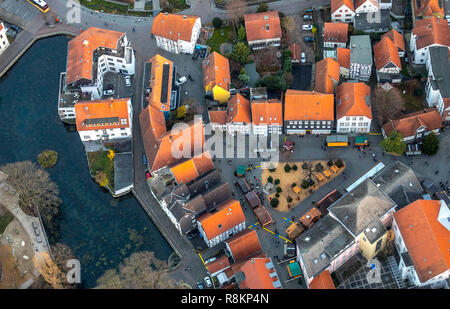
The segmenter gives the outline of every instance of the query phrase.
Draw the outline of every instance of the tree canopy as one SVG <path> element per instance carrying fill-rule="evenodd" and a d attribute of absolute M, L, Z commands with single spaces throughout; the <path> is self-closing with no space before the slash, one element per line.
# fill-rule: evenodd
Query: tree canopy
<path fill-rule="evenodd" d="M 422 146 L 422 150 L 424 154 L 429 155 L 433 155 L 437 153 L 439 149 L 439 140 L 434 132 L 432 132 L 426 136 L 423 141 Z"/>
<path fill-rule="evenodd" d="M 396 131 L 393 131 L 387 138 L 382 141 L 381 140 L 381 145 L 385 150 L 387 152 L 394 153 L 399 155 L 404 153 L 406 149 L 406 144 L 402 141 L 403 137 L 402 134 Z"/>
<path fill-rule="evenodd" d="M 247 62 L 248 56 L 250 55 L 251 51 L 249 46 L 243 42 L 237 42 L 233 47 L 233 51 L 231 55 L 231 59 L 242 64 L 246 64 Z"/>

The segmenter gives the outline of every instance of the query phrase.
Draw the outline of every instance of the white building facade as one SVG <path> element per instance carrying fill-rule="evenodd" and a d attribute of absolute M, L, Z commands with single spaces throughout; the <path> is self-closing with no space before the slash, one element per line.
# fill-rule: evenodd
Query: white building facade
<path fill-rule="evenodd" d="M 158 35 L 155 34 L 155 37 L 157 45 L 160 48 L 173 53 L 178 54 L 182 53 L 191 54 L 194 52 L 195 46 L 196 43 L 200 34 L 201 26 L 201 21 L 200 17 L 197 17 L 195 22 L 192 28 L 190 40 L 188 41 L 181 39 L 174 40 L 170 38 Z M 178 37 L 180 34 L 178 32 Z"/>
<path fill-rule="evenodd" d="M 10 44 L 9 43 L 9 39 L 8 41 L 6 30 L 7 30 L 3 23 L 0 23 L 0 55 L 8 48 Z"/>
<path fill-rule="evenodd" d="M 331 20 L 334 22 L 351 23 L 355 22 L 354 21 L 355 12 L 344 4 L 334 12 L 332 12 L 331 16 Z"/>
<path fill-rule="evenodd" d="M 371 119 L 365 116 L 345 116 L 337 120 L 337 132 L 340 133 L 368 133 L 370 132 L 371 124 Z"/>
<path fill-rule="evenodd" d="M 199 231 L 208 247 L 213 247 L 221 242 L 242 231 L 246 229 L 246 225 L 245 221 L 240 223 L 237 225 L 227 230 L 215 237 L 209 240 L 202 226 L 200 221 L 197 221 L 197 226 Z"/>

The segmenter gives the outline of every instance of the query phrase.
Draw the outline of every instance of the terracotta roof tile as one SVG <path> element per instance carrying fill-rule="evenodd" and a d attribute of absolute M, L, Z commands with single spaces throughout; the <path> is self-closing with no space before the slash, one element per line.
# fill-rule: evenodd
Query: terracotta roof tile
<path fill-rule="evenodd" d="M 214 261 L 206 264 L 207 269 L 210 274 L 213 274 L 224 269 L 225 269 L 230 266 L 230 264 L 229 260 L 226 256 L 222 256 Z"/>
<path fill-rule="evenodd" d="M 127 98 L 122 99 L 110 99 L 87 101 L 81 101 L 75 104 L 76 124 L 78 131 L 110 129 L 119 128 L 126 128 L 130 127 L 131 118 L 130 120 L 127 102 L 131 99 Z"/>
<path fill-rule="evenodd" d="M 247 41 L 253 41 L 269 39 L 280 38 L 282 37 L 280 22 L 278 11 L 268 11 L 270 12 L 265 12 L 249 14 L 245 14 L 244 16 L 246 33 L 247 37 Z M 269 25 L 268 30 L 267 29 L 267 25 Z"/>
<path fill-rule="evenodd" d="M 337 48 L 337 61 L 339 62 L 340 66 L 344 67 L 348 69 L 350 68 L 350 49 L 348 48 Z"/>
<path fill-rule="evenodd" d="M 336 96 L 336 113 L 337 119 L 347 116 L 365 116 L 372 120 L 371 100 L 370 93 L 370 87 L 365 84 L 361 82 L 357 83 L 347 82 L 343 83 L 337 87 Z"/>
<path fill-rule="evenodd" d="M 285 102 L 284 121 L 295 120 L 334 120 L 334 94 L 325 94 L 316 92 L 293 90 L 290 89 L 286 91 L 285 98 Z"/>
<path fill-rule="evenodd" d="M 258 252 L 262 251 L 261 245 L 257 234 L 255 230 L 247 229 L 224 241 L 227 243 L 235 261 L 236 262 L 240 261 Z"/>
<path fill-rule="evenodd" d="M 412 31 L 413 35 L 417 35 L 416 42 L 416 49 L 421 49 L 425 47 L 429 46 L 433 44 L 437 44 L 445 46 L 450 47 L 450 31 L 447 19 L 439 19 L 434 16 L 415 21 L 415 26 Z"/>
<path fill-rule="evenodd" d="M 450 231 L 447 229 L 437 220 L 442 202 L 438 200 L 417 200 L 393 214 L 399 229 L 418 276 L 422 283 L 446 271 L 450 268 Z"/>
<path fill-rule="evenodd" d="M 173 41 L 183 40 L 183 41 L 191 42 L 192 32 L 196 20 L 201 17 L 196 16 L 186 15 L 170 14 L 160 13 L 154 18 L 152 26 L 151 33 L 152 34 L 166 38 L 167 38 Z"/>
<path fill-rule="evenodd" d="M 378 0 L 355 0 L 355 10 L 366 3 L 368 1 L 370 2 L 375 6 L 379 8 L 379 5 Z"/>
<path fill-rule="evenodd" d="M 400 50 L 403 51 L 405 51 L 405 42 L 404 38 L 399 32 L 394 29 L 393 29 L 388 32 L 382 35 L 381 38 L 382 39 L 385 37 L 387 37 L 391 39 L 396 47 Z"/>
<path fill-rule="evenodd" d="M 282 103 L 278 100 L 270 100 L 266 102 L 260 101 L 253 101 L 251 104 L 252 120 L 252 124 L 255 125 L 265 124 L 270 125 L 283 125 Z"/>
<path fill-rule="evenodd" d="M 444 8 L 442 4 L 441 3 L 442 7 L 440 5 L 439 0 L 413 0 L 414 12 L 414 16 L 422 16 L 431 17 L 429 16 L 443 17 L 444 15 Z"/>
<path fill-rule="evenodd" d="M 93 70 L 93 57 L 94 51 L 100 47 L 103 47 L 114 50 L 118 48 L 118 43 L 121 37 L 125 35 L 125 33 L 93 27 L 90 27 L 76 37 L 69 41 L 68 48 L 67 65 L 66 86 L 82 79 L 93 81 L 94 77 L 92 76 Z"/>
<path fill-rule="evenodd" d="M 151 90 L 147 99 L 148 103 L 153 106 L 159 110 L 164 111 L 170 111 L 170 98 L 172 86 L 173 62 L 165 58 L 158 54 L 157 54 L 146 62 L 151 62 L 151 68 L 149 84 L 148 84 Z M 167 80 L 164 80 L 164 67 L 168 68 L 168 73 Z M 165 94 L 163 92 L 165 88 Z"/>
<path fill-rule="evenodd" d="M 240 289 L 275 289 L 274 282 L 279 280 L 278 276 L 271 277 L 272 272 L 276 274 L 275 268 L 268 269 L 266 265 L 267 263 L 271 262 L 270 258 L 252 258 L 240 267 L 240 271 L 244 272 L 245 280 L 239 283 Z"/>
<path fill-rule="evenodd" d="M 176 180 L 178 184 L 182 182 L 186 184 L 198 177 L 213 169 L 214 169 L 214 165 L 208 151 L 187 160 L 180 163 L 175 163 L 177 164 L 170 168 L 172 173 Z"/>
<path fill-rule="evenodd" d="M 207 238 L 211 240 L 219 235 L 232 228 L 246 221 L 246 219 L 241 207 L 240 202 L 234 199 L 230 199 L 218 207 L 214 213 L 208 213 L 201 216 L 198 220 L 201 224 Z"/>
<path fill-rule="evenodd" d="M 292 51 L 291 52 L 291 56 L 292 60 L 302 61 L 301 60 L 301 49 L 300 45 L 299 45 L 295 43 L 291 43 L 293 44 L 289 45 L 288 50 Z"/>
<path fill-rule="evenodd" d="M 331 58 L 326 58 L 316 63 L 316 70 L 315 83 L 316 91 L 323 93 L 332 94 L 335 87 L 339 81 L 339 63 Z"/>
<path fill-rule="evenodd" d="M 403 137 L 414 135 L 417 129 L 422 126 L 426 126 L 426 131 L 433 130 L 437 129 L 442 127 L 442 122 L 441 117 L 439 113 L 436 108 L 431 108 L 424 111 L 415 113 L 407 114 L 401 118 L 395 120 L 391 120 L 382 126 L 384 130 L 386 135 L 389 136 L 392 131 L 397 131 L 401 133 Z"/>
<path fill-rule="evenodd" d="M 346 5 L 350 10 L 354 12 L 354 5 L 352 0 L 331 0 L 331 13 L 333 13 L 344 5 Z"/>
<path fill-rule="evenodd" d="M 164 113 L 149 105 L 140 113 L 139 118 L 144 146 L 145 151 L 151 172 L 172 164 L 180 160 L 177 153 L 173 153 L 174 150 L 178 152 L 188 152 L 190 156 L 196 151 L 201 150 L 204 144 L 204 138 L 203 123 L 201 119 L 195 119 L 191 122 L 177 130 L 177 127 L 173 127 L 171 132 L 166 132 Z M 190 152 L 185 149 L 185 147 L 189 147 Z"/>
<path fill-rule="evenodd" d="M 397 48 L 389 37 L 384 37 L 381 41 L 374 45 L 374 58 L 377 70 L 379 70 L 383 68 L 390 63 L 392 63 L 399 68 L 401 68 L 401 64 L 400 59 Z"/>
<path fill-rule="evenodd" d="M 336 289 L 329 271 L 325 270 L 312 280 L 309 284 L 309 289 Z"/>
<path fill-rule="evenodd" d="M 227 123 L 234 122 L 242 122 L 247 124 L 251 123 L 250 114 L 250 102 L 238 93 L 231 97 L 228 103 L 227 114 Z"/>
<path fill-rule="evenodd" d="M 324 42 L 339 43 L 347 43 L 348 41 L 348 24 L 346 23 L 335 23 L 325 22 L 324 27 L 323 34 Z"/>
<path fill-rule="evenodd" d="M 202 63 L 204 78 L 204 84 L 205 88 L 212 88 L 217 85 L 224 89 L 228 91 L 230 83 L 231 84 L 229 63 L 228 59 L 216 52 L 211 53 Z"/>
<path fill-rule="evenodd" d="M 224 125 L 227 123 L 227 111 L 225 110 L 210 110 L 212 111 L 208 111 L 210 122 L 213 123 Z"/>

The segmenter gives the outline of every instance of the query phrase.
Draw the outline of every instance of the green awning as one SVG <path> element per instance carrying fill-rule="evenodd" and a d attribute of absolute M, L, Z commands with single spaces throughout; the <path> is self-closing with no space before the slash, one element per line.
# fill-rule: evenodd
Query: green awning
<path fill-rule="evenodd" d="M 290 263 L 288 266 L 293 277 L 299 276 L 303 274 L 302 273 L 298 262 L 293 262 L 295 263 Z"/>
<path fill-rule="evenodd" d="M 239 165 L 237 169 L 237 174 L 240 175 L 244 175 L 246 171 L 246 167 L 242 165 Z"/>
<path fill-rule="evenodd" d="M 357 136 L 355 139 L 355 144 L 367 144 L 368 142 L 368 141 L 367 137 L 363 136 Z"/>

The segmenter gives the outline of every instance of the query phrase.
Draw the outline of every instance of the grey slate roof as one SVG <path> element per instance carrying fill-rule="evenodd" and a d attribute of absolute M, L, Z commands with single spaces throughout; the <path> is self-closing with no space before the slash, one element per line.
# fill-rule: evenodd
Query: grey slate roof
<path fill-rule="evenodd" d="M 376 16 L 372 13 L 357 13 L 354 18 L 355 22 L 354 21 L 355 30 L 362 31 L 371 31 L 382 28 L 388 30 L 391 26 L 390 14 L 388 9 L 380 10 L 380 15 Z"/>
<path fill-rule="evenodd" d="M 368 224 L 364 230 L 364 234 L 367 238 L 370 243 L 372 244 L 381 237 L 387 232 L 387 230 L 383 223 L 378 219 L 374 220 Z"/>
<path fill-rule="evenodd" d="M 354 63 L 371 65 L 373 64 L 372 57 L 372 50 L 371 43 L 369 35 L 354 35 L 350 37 L 350 63 Z"/>
<path fill-rule="evenodd" d="M 431 83 L 434 89 L 439 89 L 440 92 L 443 98 L 447 98 L 450 97 L 450 63 L 448 53 L 448 48 L 443 46 L 438 46 L 434 47 L 430 47 L 429 49 L 431 65 L 434 78 Z"/>
<path fill-rule="evenodd" d="M 329 215 L 326 215 L 320 219 L 310 228 L 297 237 L 296 240 L 297 245 L 307 272 L 308 277 L 316 276 L 318 274 L 324 269 L 328 267 L 332 259 L 341 251 L 350 245 L 354 242 L 354 237 L 347 231 L 343 225 Z"/>
<path fill-rule="evenodd" d="M 346 194 L 334 204 L 328 208 L 328 211 L 342 223 L 356 237 L 371 223 L 375 220 L 381 218 L 387 211 L 396 206 L 395 202 L 390 199 L 384 192 L 380 190 L 372 180 L 367 179 Z"/>
<path fill-rule="evenodd" d="M 414 201 L 415 196 L 420 198 L 423 191 L 422 187 L 413 170 L 401 162 L 398 161 L 390 167 L 384 169 L 380 174 L 373 178 L 373 182 L 395 202 L 399 206 L 396 210 L 409 204 Z"/>
<path fill-rule="evenodd" d="M 114 191 L 117 191 L 133 184 L 134 181 L 133 176 L 133 163 L 132 152 L 126 153 L 116 153 L 114 157 Z"/>

